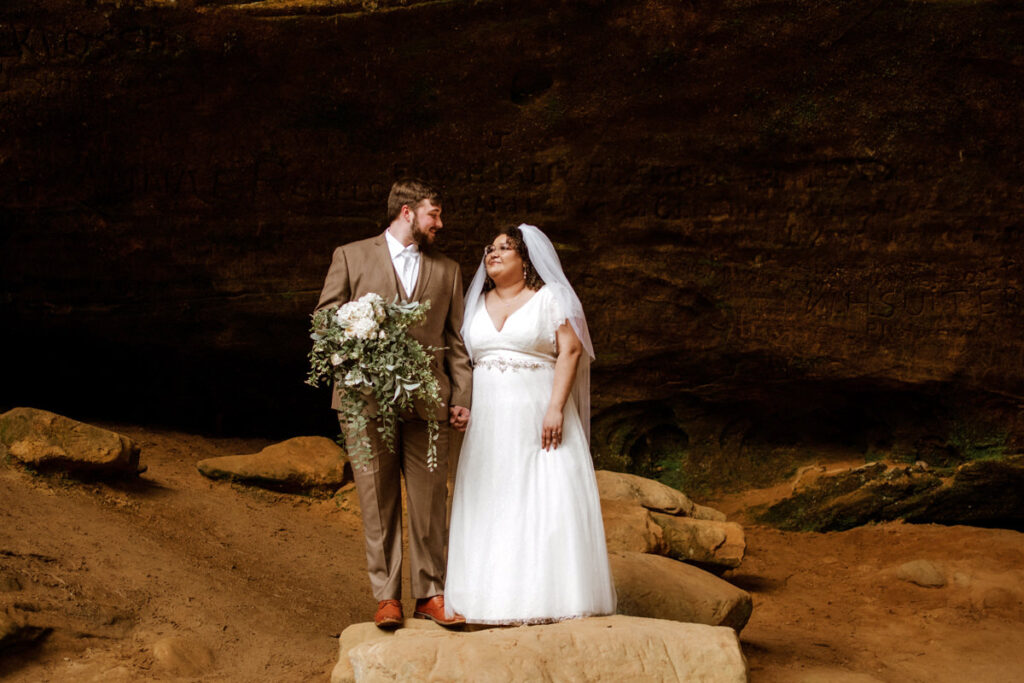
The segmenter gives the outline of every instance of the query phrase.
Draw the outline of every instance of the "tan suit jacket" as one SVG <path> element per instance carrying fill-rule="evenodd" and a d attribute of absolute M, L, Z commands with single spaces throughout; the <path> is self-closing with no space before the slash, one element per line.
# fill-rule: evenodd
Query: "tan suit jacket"
<path fill-rule="evenodd" d="M 420 270 L 413 293 L 405 292 L 395 271 L 385 237 L 383 233 L 378 236 L 337 247 L 316 310 L 353 301 L 372 291 L 390 302 L 397 294 L 400 299 L 431 302 L 424 323 L 409 329 L 410 335 L 425 346 L 441 347 L 433 355 L 432 370 L 440 385 L 442 404 L 431 414 L 426 406 L 418 402 L 415 410 L 420 418 L 448 421 L 448 406 L 470 407 L 472 388 L 472 370 L 460 331 L 464 306 L 461 272 L 456 262 L 432 250 L 421 251 Z M 340 406 L 338 394 L 334 391 L 332 407 L 337 410 Z M 371 416 L 377 412 L 372 404 L 368 410 Z"/>
<path fill-rule="evenodd" d="M 402 542 L 401 477 L 405 478 L 408 509 L 411 587 L 416 598 L 425 598 L 444 593 L 445 549 L 447 544 L 446 509 L 449 438 L 449 405 L 470 407 L 472 372 L 460 331 L 463 314 L 463 295 L 460 269 L 455 262 L 435 252 L 422 252 L 415 292 L 405 293 L 395 271 L 384 234 L 336 248 L 316 310 L 349 302 L 373 291 L 390 302 L 396 295 L 405 300 L 431 302 L 424 322 L 408 330 L 411 336 L 425 346 L 442 347 L 433 353 L 432 370 L 440 385 L 442 404 L 433 411 L 418 401 L 414 414 L 402 415 L 407 419 L 398 423 L 397 449 L 386 448 L 377 429 L 371 425 L 365 430 L 374 455 L 367 467 L 354 468 L 366 541 L 367 567 L 376 600 L 400 599 L 402 579 Z M 428 430 L 425 420 L 432 418 L 441 421 L 437 442 L 437 470 L 427 468 Z M 340 418 L 348 447 L 356 436 L 348 433 L 344 418 Z M 368 406 L 367 417 L 376 417 L 377 405 Z M 334 392 L 333 408 L 340 406 L 338 395 Z"/>

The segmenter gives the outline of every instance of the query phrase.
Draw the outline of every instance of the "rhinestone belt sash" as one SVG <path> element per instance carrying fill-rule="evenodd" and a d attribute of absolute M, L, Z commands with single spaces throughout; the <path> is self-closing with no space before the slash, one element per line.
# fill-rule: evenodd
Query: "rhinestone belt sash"
<path fill-rule="evenodd" d="M 548 362 L 498 358 L 500 359 L 487 359 L 479 361 L 474 364 L 476 368 L 483 368 L 496 369 L 502 372 L 509 370 L 532 370 L 553 367 L 554 363 Z"/>

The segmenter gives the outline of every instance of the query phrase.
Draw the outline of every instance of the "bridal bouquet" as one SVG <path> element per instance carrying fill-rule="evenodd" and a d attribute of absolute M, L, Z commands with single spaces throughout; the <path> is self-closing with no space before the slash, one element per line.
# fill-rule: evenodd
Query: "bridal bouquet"
<path fill-rule="evenodd" d="M 353 465 L 365 467 L 373 456 L 367 430 L 368 420 L 364 413 L 370 396 L 376 400 L 380 422 L 378 429 L 387 448 L 394 448 L 398 413 L 413 408 L 413 401 L 420 399 L 433 409 L 440 404 L 440 387 L 431 370 L 431 347 L 426 348 L 408 334 L 406 329 L 424 319 L 429 303 L 386 301 L 376 293 L 368 293 L 356 301 L 318 311 L 312 316 L 310 370 L 306 383 L 314 387 L 332 379 L 341 399 L 341 412 L 351 433 L 349 458 Z M 439 432 L 439 421 L 432 419 L 428 421 L 428 470 L 433 471 L 437 465 L 436 443 Z"/>

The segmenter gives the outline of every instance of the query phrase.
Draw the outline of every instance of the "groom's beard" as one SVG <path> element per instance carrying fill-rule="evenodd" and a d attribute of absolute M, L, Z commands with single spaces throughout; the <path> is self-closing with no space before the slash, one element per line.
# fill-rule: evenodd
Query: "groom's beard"
<path fill-rule="evenodd" d="M 414 214 L 411 228 L 412 238 L 421 251 L 429 249 L 433 244 L 435 236 L 428 231 L 422 229 L 417 217 Z"/>

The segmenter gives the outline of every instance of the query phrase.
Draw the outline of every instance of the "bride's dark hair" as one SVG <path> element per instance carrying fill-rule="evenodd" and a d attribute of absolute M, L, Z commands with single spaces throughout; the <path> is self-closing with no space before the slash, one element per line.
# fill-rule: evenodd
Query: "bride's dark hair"
<path fill-rule="evenodd" d="M 526 244 L 521 231 L 518 226 L 507 226 L 499 231 L 498 235 L 505 235 L 523 261 L 524 265 L 524 277 L 526 287 L 532 290 L 538 290 L 545 284 L 531 262 Z M 490 277 L 485 275 L 483 289 L 484 293 L 494 288 L 494 283 Z"/>

